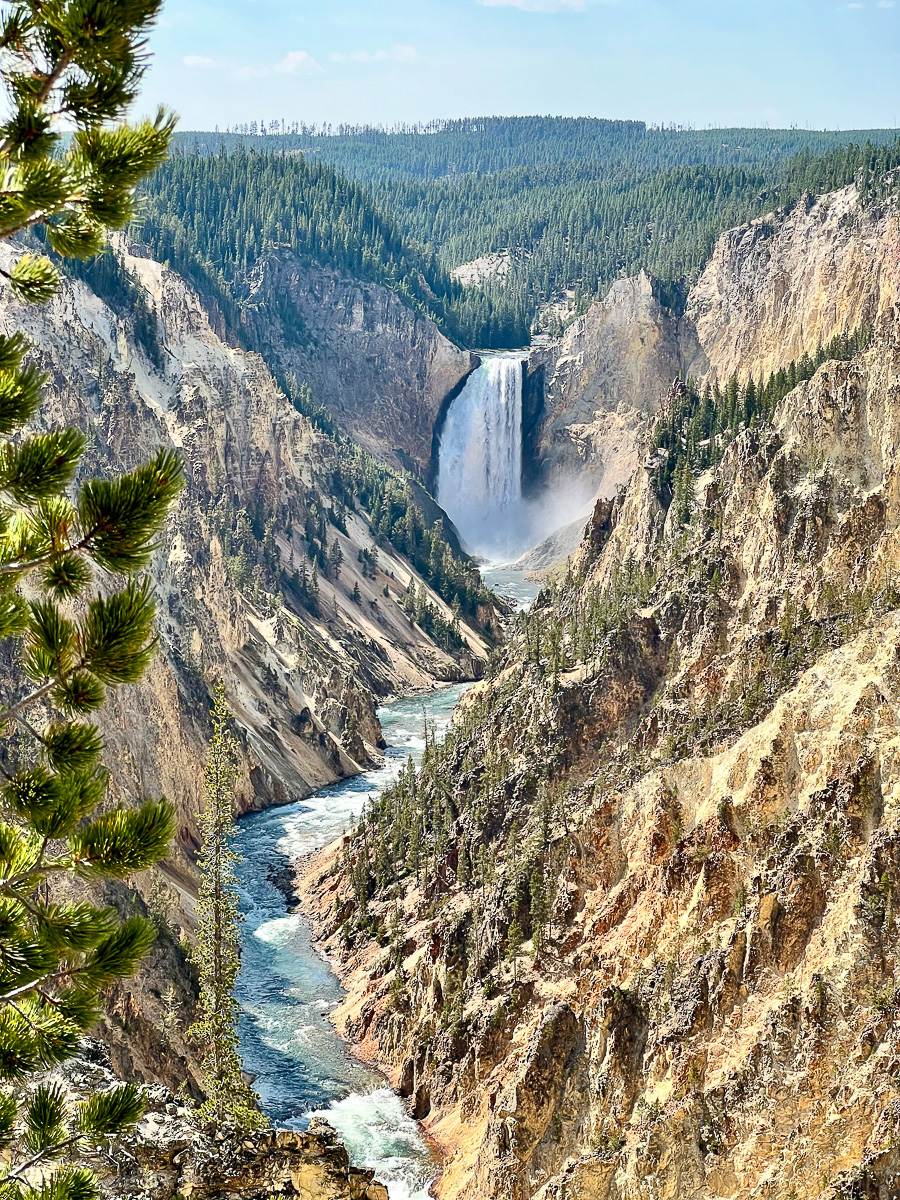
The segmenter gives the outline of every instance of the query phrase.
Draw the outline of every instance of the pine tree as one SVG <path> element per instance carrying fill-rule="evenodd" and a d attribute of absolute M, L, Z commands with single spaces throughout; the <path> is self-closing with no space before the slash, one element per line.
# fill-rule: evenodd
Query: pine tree
<path fill-rule="evenodd" d="M 335 537 L 331 545 L 329 555 L 329 559 L 332 576 L 335 580 L 339 579 L 344 559 L 343 552 L 337 537 Z"/>
<path fill-rule="evenodd" d="M 140 679 L 153 653 L 155 604 L 143 572 L 158 532 L 183 482 L 180 462 L 164 451 L 149 464 L 112 480 L 93 479 L 69 493 L 87 442 L 74 428 L 27 436 L 20 432 L 39 407 L 45 376 L 24 361 L 29 343 L 18 333 L 0 337 L 0 439 L 0 501 L 0 639 L 16 639 L 20 663 L 0 712 L 0 756 L 4 763 L 0 808 L 0 1149 L 6 1150 L 0 1185 L 4 1200 L 88 1200 L 98 1194 L 93 1173 L 77 1164 L 78 1150 L 116 1135 L 139 1118 L 143 1105 L 135 1087 L 123 1084 L 70 1109 L 60 1088 L 40 1083 L 18 1107 L 31 1077 L 71 1056 L 99 1014 L 99 991 L 133 972 L 153 939 L 153 923 L 81 902 L 53 902 L 51 880 L 67 874 L 87 881 L 125 878 L 163 858 L 174 829 L 174 809 L 162 799 L 132 809 L 99 809 L 108 779 L 101 765 L 103 745 L 97 726 L 83 719 L 102 705 L 108 689 Z M 104 228 L 124 226 L 132 216 L 134 187 L 165 158 L 173 121 L 161 112 L 154 123 L 116 124 L 133 101 L 146 64 L 145 37 L 160 8 L 159 0 L 23 0 L 5 6 L 0 33 L 0 77 L 6 90 L 9 116 L 0 128 L 0 240 L 35 230 L 55 255 L 88 257 L 102 248 Z M 6 278 L 20 300 L 46 302 L 56 289 L 59 272 L 47 256 L 21 251 Z M 95 568 L 104 573 L 104 589 L 93 587 Z M 111 577 L 128 577 L 117 588 Z"/>
<path fill-rule="evenodd" d="M 550 907 L 544 865 L 539 860 L 535 864 L 529 880 L 530 903 L 533 932 L 533 938 L 536 954 L 546 945 L 547 926 L 550 914 Z"/>
<path fill-rule="evenodd" d="M 504 956 L 507 962 L 513 963 L 514 983 L 517 983 L 517 959 L 524 940 L 523 932 L 517 918 L 514 917 L 507 934 Z"/>
<path fill-rule="evenodd" d="M 223 682 L 215 686 L 212 713 L 213 730 L 205 773 L 206 806 L 199 819 L 202 843 L 199 861 L 198 932 L 191 956 L 200 974 L 200 995 L 198 1016 L 188 1033 L 201 1044 L 206 1099 L 200 1112 L 220 1123 L 243 1129 L 265 1126 L 256 1095 L 243 1078 L 237 1031 L 237 1004 L 234 991 L 240 968 L 239 945 L 240 915 L 237 902 L 235 869 L 240 857 L 229 847 L 233 828 L 233 802 L 237 771 L 237 742 L 229 727 L 230 715 Z"/>

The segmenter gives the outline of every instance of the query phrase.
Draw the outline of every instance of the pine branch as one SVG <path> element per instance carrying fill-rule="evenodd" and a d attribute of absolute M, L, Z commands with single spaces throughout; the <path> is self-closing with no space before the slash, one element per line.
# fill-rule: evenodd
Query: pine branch
<path fill-rule="evenodd" d="M 0 713 L 0 724 L 4 724 L 14 718 L 26 708 L 42 699 L 52 691 L 59 684 L 54 680 L 36 690 L 21 701 Z"/>
<path fill-rule="evenodd" d="M 77 1144 L 80 1140 L 81 1134 L 73 1134 L 62 1141 L 38 1152 L 31 1158 L 4 1177 L 0 1182 L 4 1183 L 21 1179 L 26 1172 L 50 1158 L 59 1158 L 64 1151 Z"/>

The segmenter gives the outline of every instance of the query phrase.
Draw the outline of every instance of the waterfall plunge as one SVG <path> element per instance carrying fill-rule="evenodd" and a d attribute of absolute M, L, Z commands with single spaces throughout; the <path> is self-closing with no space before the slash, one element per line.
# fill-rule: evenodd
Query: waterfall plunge
<path fill-rule="evenodd" d="M 512 559 L 529 546 L 529 526 L 522 500 L 522 402 L 523 358 L 512 355 L 485 356 L 449 409 L 440 440 L 437 492 L 437 501 L 450 517 L 469 552 L 494 562 Z"/>

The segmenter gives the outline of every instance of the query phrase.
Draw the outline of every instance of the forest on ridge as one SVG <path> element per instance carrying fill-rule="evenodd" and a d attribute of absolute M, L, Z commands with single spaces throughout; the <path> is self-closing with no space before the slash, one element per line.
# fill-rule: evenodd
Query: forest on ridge
<path fill-rule="evenodd" d="M 558 333 L 561 315 L 544 307 L 560 301 L 566 317 L 604 295 L 615 278 L 646 270 L 660 279 L 674 308 L 707 259 L 717 238 L 727 228 L 860 179 L 873 201 L 894 185 L 888 175 L 900 162 L 896 131 L 653 130 L 638 122 L 551 118 L 489 118 L 394 131 L 366 129 L 280 131 L 284 122 L 260 136 L 255 121 L 242 132 L 179 134 L 173 158 L 145 185 L 140 236 L 152 251 L 214 296 L 236 328 L 256 264 L 270 255 L 293 255 L 392 288 L 408 305 L 432 317 L 453 341 L 470 348 L 511 348 L 528 344 L 534 327 Z M 452 274 L 462 263 L 507 251 L 505 270 L 465 287 Z M 288 335 L 303 336 L 282 313 Z"/>

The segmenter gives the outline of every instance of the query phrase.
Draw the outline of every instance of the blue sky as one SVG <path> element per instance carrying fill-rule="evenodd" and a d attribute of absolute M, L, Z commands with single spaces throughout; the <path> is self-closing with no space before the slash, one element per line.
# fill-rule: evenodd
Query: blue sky
<path fill-rule="evenodd" d="M 340 0 L 169 0 L 151 42 L 155 61 L 144 88 L 143 109 L 163 101 L 180 112 L 182 129 L 207 129 L 263 119 L 388 123 L 440 117 L 540 113 L 634 118 L 696 125 L 792 125 L 835 128 L 896 126 L 900 117 L 900 0 L 780 0 Z"/>

